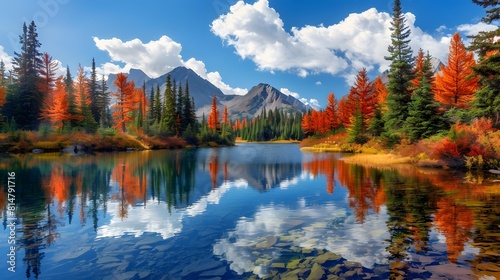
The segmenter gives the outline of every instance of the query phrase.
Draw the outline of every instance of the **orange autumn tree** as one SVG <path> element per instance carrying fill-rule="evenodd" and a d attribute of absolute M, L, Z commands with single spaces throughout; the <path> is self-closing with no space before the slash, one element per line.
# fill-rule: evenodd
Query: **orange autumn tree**
<path fill-rule="evenodd" d="M 70 120 L 74 117 L 68 112 L 68 94 L 66 91 L 66 86 L 63 79 L 63 76 L 59 76 L 55 82 L 55 88 L 54 92 L 50 96 L 50 101 L 45 102 L 44 109 L 42 107 L 41 118 L 49 121 L 52 125 L 53 129 L 59 130 L 63 128 L 65 122 Z"/>
<path fill-rule="evenodd" d="M 473 54 L 472 52 L 467 51 L 459 34 L 455 33 L 452 38 L 450 43 L 448 59 L 447 65 L 441 67 L 441 73 L 436 74 L 435 87 L 435 99 L 444 105 L 461 108 L 466 108 L 471 100 L 472 101 L 475 92 L 478 88 L 478 78 L 472 75 L 474 74 L 472 67 L 476 65 Z"/>
<path fill-rule="evenodd" d="M 348 96 L 346 95 L 342 97 L 338 103 L 338 115 L 337 113 L 340 122 L 345 129 L 346 126 L 347 128 L 350 123 L 351 112 L 349 111 L 348 104 Z"/>
<path fill-rule="evenodd" d="M 138 109 L 139 104 L 140 96 L 135 89 L 134 81 L 127 81 L 127 77 L 124 73 L 119 73 L 116 77 L 114 84 L 117 88 L 116 92 L 111 92 L 112 96 L 116 97 L 117 101 L 112 107 L 114 110 L 112 114 L 113 119 L 114 123 L 114 127 L 124 132 L 126 131 L 126 125 L 130 123 L 133 119 L 131 115 L 132 112 Z"/>
<path fill-rule="evenodd" d="M 214 130 L 219 130 L 220 128 L 219 112 L 217 107 L 216 100 L 216 95 L 214 94 L 212 101 L 211 110 L 209 115 L 207 124 L 209 129 Z"/>
<path fill-rule="evenodd" d="M 223 113 L 222 124 L 225 124 L 230 125 L 230 123 L 228 117 L 228 113 L 227 106 L 224 106 Z"/>
<path fill-rule="evenodd" d="M 385 111 L 386 109 L 387 111 L 387 106 L 383 105 L 386 101 L 387 100 L 387 96 L 388 94 L 387 89 L 382 80 L 380 76 L 379 76 L 373 81 L 373 85 L 374 93 L 377 97 L 377 104 L 382 105 L 381 110 Z"/>
<path fill-rule="evenodd" d="M 327 100 L 327 105 L 324 112 L 325 124 L 326 128 L 329 130 L 337 129 L 340 125 L 339 120 L 337 116 L 337 101 L 333 92 L 328 95 Z"/>
<path fill-rule="evenodd" d="M 44 100 L 51 99 L 51 94 L 55 87 L 56 76 L 56 72 L 58 69 L 58 63 L 52 59 L 52 57 L 47 53 L 42 54 L 42 65 L 39 71 L 39 80 L 37 85 L 40 92 Z"/>
<path fill-rule="evenodd" d="M 356 111 L 356 106 L 358 106 L 362 119 L 364 127 L 370 124 L 370 119 L 374 117 L 375 110 L 378 102 L 377 97 L 374 91 L 372 82 L 370 82 L 367 76 L 367 71 L 364 67 L 362 70 L 358 72 L 355 83 L 351 89 L 348 98 L 348 110 L 350 114 L 352 119 L 354 115 Z M 348 126 L 352 125 L 351 124 L 352 120 L 350 120 Z"/>

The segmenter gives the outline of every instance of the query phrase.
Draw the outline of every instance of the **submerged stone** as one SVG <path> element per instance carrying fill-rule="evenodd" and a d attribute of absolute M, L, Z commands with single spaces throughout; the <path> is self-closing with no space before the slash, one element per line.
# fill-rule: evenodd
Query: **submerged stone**
<path fill-rule="evenodd" d="M 341 255 L 337 255 L 331 252 L 327 252 L 319 256 L 315 259 L 317 263 L 321 264 L 322 265 L 328 262 L 332 262 L 337 261 L 341 259 Z"/>
<path fill-rule="evenodd" d="M 293 269 L 297 268 L 299 263 L 300 263 L 301 260 L 300 259 L 296 259 L 291 261 L 287 264 L 286 268 L 289 269 Z"/>
<path fill-rule="evenodd" d="M 313 267 L 312 267 L 310 275 L 307 278 L 307 280 L 318 280 L 322 278 L 325 273 L 324 269 L 318 263 L 314 263 Z"/>
<path fill-rule="evenodd" d="M 275 268 L 285 268 L 285 263 L 272 263 L 270 266 L 270 267 Z"/>

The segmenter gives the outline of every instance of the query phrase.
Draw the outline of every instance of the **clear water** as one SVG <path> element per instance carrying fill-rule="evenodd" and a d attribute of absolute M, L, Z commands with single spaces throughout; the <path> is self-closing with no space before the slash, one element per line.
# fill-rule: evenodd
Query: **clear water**
<path fill-rule="evenodd" d="M 433 170 L 420 170 L 410 166 L 387 168 L 368 168 L 343 163 L 339 154 L 303 154 L 295 144 L 242 144 L 235 147 L 208 149 L 116 153 L 76 156 L 48 154 L 0 158 L 0 206 L 3 224 L 0 231 L 0 279 L 279 279 L 328 279 L 334 276 L 347 279 L 500 279 L 500 187 L 495 176 L 484 173 L 474 174 Z M 15 172 L 15 213 L 8 212 L 8 172 Z M 12 244 L 15 254 L 15 272 L 9 271 L 9 261 Z M 15 244 L 8 243 L 10 233 L 15 235 Z"/>

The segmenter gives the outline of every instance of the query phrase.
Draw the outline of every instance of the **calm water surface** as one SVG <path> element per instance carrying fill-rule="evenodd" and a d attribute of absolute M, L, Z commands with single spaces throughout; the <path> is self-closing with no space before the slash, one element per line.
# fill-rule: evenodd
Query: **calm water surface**
<path fill-rule="evenodd" d="M 291 144 L 243 144 L 227 148 L 166 151 L 152 151 L 74 156 L 50 154 L 0 158 L 0 206 L 3 224 L 0 230 L 0 279 L 276 279 L 280 278 L 295 279 L 332 279 L 336 276 L 348 279 L 500 279 L 500 186 L 495 175 L 422 170 L 409 166 L 393 168 L 370 168 L 345 164 L 338 154 L 302 154 L 298 146 Z M 15 213 L 8 212 L 8 172 L 15 172 Z M 8 271 L 10 250 L 9 237 L 15 235 L 15 272 Z"/>

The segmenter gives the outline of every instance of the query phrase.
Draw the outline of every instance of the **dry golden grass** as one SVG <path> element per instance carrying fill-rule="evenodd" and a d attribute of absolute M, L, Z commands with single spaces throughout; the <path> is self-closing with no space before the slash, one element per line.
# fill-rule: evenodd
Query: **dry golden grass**
<path fill-rule="evenodd" d="M 347 163 L 354 164 L 374 166 L 389 165 L 408 164 L 412 163 L 412 159 L 409 157 L 403 157 L 392 154 L 354 154 L 353 156 L 347 157 L 342 158 L 343 161 Z"/>

